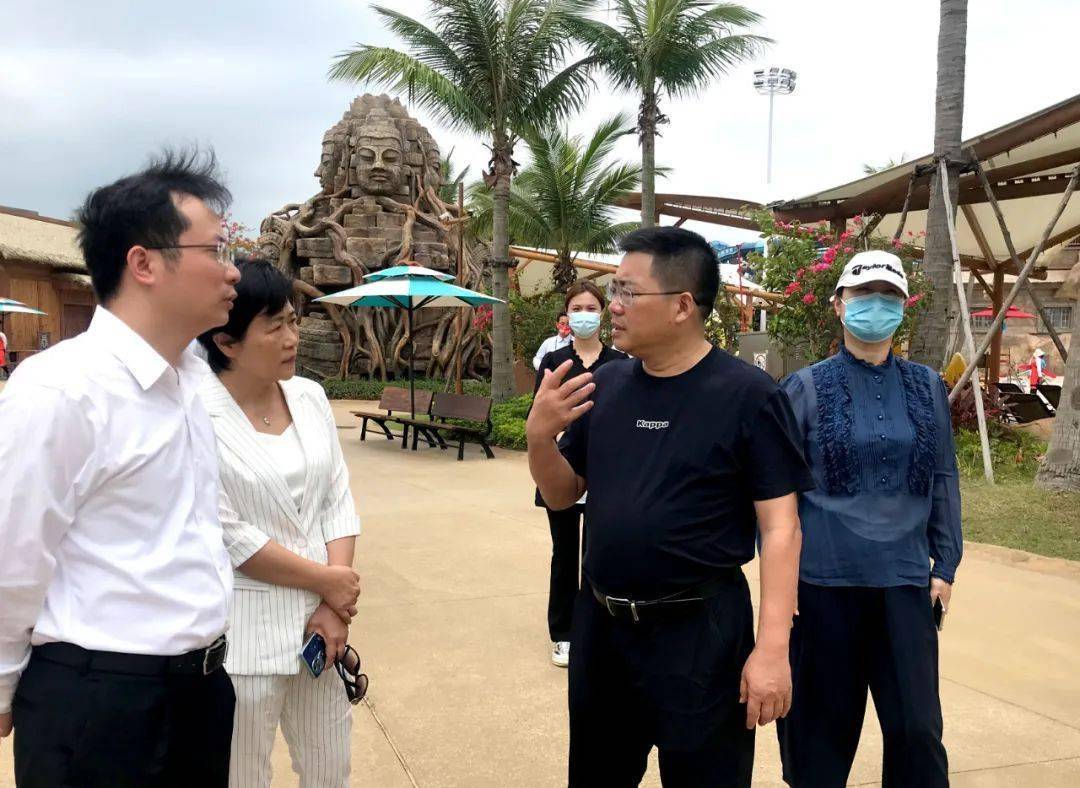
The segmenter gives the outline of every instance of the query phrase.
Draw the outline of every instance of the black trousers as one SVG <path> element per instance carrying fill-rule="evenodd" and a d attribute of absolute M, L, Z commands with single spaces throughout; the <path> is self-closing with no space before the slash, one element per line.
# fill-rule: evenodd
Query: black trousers
<path fill-rule="evenodd" d="M 227 786 L 235 697 L 229 676 L 223 668 L 209 675 L 146 676 L 77 669 L 41 659 L 36 651 L 21 677 L 13 701 L 15 779 L 19 788 L 178 788 Z"/>
<path fill-rule="evenodd" d="M 579 543 L 579 530 L 585 507 L 581 505 L 575 505 L 569 509 L 561 511 L 547 510 L 552 542 L 552 550 L 547 621 L 552 642 L 570 641 L 574 604 L 579 588 L 580 551 L 584 544 L 584 532 Z"/>
<path fill-rule="evenodd" d="M 751 784 L 754 750 L 754 731 L 745 728 L 746 707 L 738 702 L 742 669 L 754 645 L 751 601 L 746 580 L 740 575 L 731 585 L 684 617 L 645 625 L 615 619 L 596 601 L 587 583 L 578 595 L 574 617 L 569 682 L 570 739 L 569 756 L 569 785 L 573 788 L 627 788 L 638 785 L 645 772 L 649 751 L 657 746 L 662 783 L 667 788 L 748 788 Z"/>
<path fill-rule="evenodd" d="M 827 587 L 799 583 L 799 613 L 792 632 L 793 704 L 788 717 L 777 724 L 786 781 L 796 788 L 842 788 L 846 783 L 860 738 L 868 689 L 872 693 L 884 740 L 883 788 L 935 788 L 948 785 L 948 762 L 941 735 L 943 730 L 938 681 L 938 641 L 927 587 L 906 586 L 889 588 Z"/>

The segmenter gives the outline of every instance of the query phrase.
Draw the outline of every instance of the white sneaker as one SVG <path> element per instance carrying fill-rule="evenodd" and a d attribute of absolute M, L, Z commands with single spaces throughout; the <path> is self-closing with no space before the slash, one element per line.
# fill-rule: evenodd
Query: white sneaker
<path fill-rule="evenodd" d="M 565 668 L 568 667 L 570 659 L 570 643 L 565 641 L 555 642 L 552 652 L 551 658 L 554 665 Z"/>

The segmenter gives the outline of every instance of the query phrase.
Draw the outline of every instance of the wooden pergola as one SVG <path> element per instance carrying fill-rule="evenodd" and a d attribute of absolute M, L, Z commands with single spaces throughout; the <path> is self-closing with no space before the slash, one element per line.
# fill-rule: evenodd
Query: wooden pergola
<path fill-rule="evenodd" d="M 996 386 L 1001 354 L 1001 328 L 1004 312 L 1022 289 L 1027 291 L 1064 360 L 1068 353 L 1028 280 L 1045 278 L 1045 270 L 1035 266 L 1042 251 L 1080 235 L 1080 200 L 1069 201 L 1080 165 L 1080 99 L 1079 95 L 962 142 L 963 160 L 958 190 L 955 242 L 960 263 L 986 292 L 996 315 L 977 355 L 990 349 L 988 384 Z M 926 229 L 931 178 L 940 163 L 930 154 L 860 179 L 793 200 L 773 202 L 767 205 L 731 198 L 657 193 L 657 216 L 676 217 L 678 225 L 689 219 L 743 229 L 758 229 L 752 212 L 767 207 L 780 221 L 805 223 L 828 222 L 838 231 L 853 217 L 864 216 L 876 235 L 903 239 L 919 248 L 921 231 Z M 640 208 L 640 195 L 632 195 L 622 205 Z M 1006 277 L 1016 277 L 1011 290 L 1006 292 Z M 969 368 L 961 382 L 972 376 Z"/>

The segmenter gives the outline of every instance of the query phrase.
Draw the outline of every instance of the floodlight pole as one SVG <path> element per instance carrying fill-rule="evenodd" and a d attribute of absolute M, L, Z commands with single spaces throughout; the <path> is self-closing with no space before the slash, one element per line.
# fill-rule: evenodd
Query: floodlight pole
<path fill-rule="evenodd" d="M 768 135 L 767 152 L 767 184 L 771 184 L 772 170 L 773 123 L 774 111 L 775 90 L 769 90 L 769 97 Z"/>
<path fill-rule="evenodd" d="M 769 110 L 767 152 L 767 183 L 771 183 L 772 173 L 772 159 L 775 97 L 777 93 L 788 95 L 794 91 L 797 77 L 796 73 L 788 68 L 770 67 L 766 69 L 759 69 L 754 72 L 754 87 L 759 94 L 769 96 Z"/>

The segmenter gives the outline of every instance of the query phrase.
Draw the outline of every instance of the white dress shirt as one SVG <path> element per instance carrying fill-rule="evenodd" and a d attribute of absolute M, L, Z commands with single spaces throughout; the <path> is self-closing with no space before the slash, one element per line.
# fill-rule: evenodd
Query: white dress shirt
<path fill-rule="evenodd" d="M 542 361 L 545 355 L 549 353 L 567 346 L 571 344 L 573 340 L 573 335 L 569 334 L 565 337 L 558 334 L 547 339 L 542 343 L 534 357 L 533 364 L 535 370 L 539 370 Z"/>
<path fill-rule="evenodd" d="M 89 649 L 141 654 L 176 655 L 209 645 L 225 631 L 233 578 L 218 513 L 218 472 L 214 433 L 196 389 L 209 368 L 186 349 L 179 367 L 174 368 L 131 328 L 99 306 L 87 331 L 21 363 L 0 396 L 0 714 L 7 711 L 32 645 L 61 640 Z"/>

